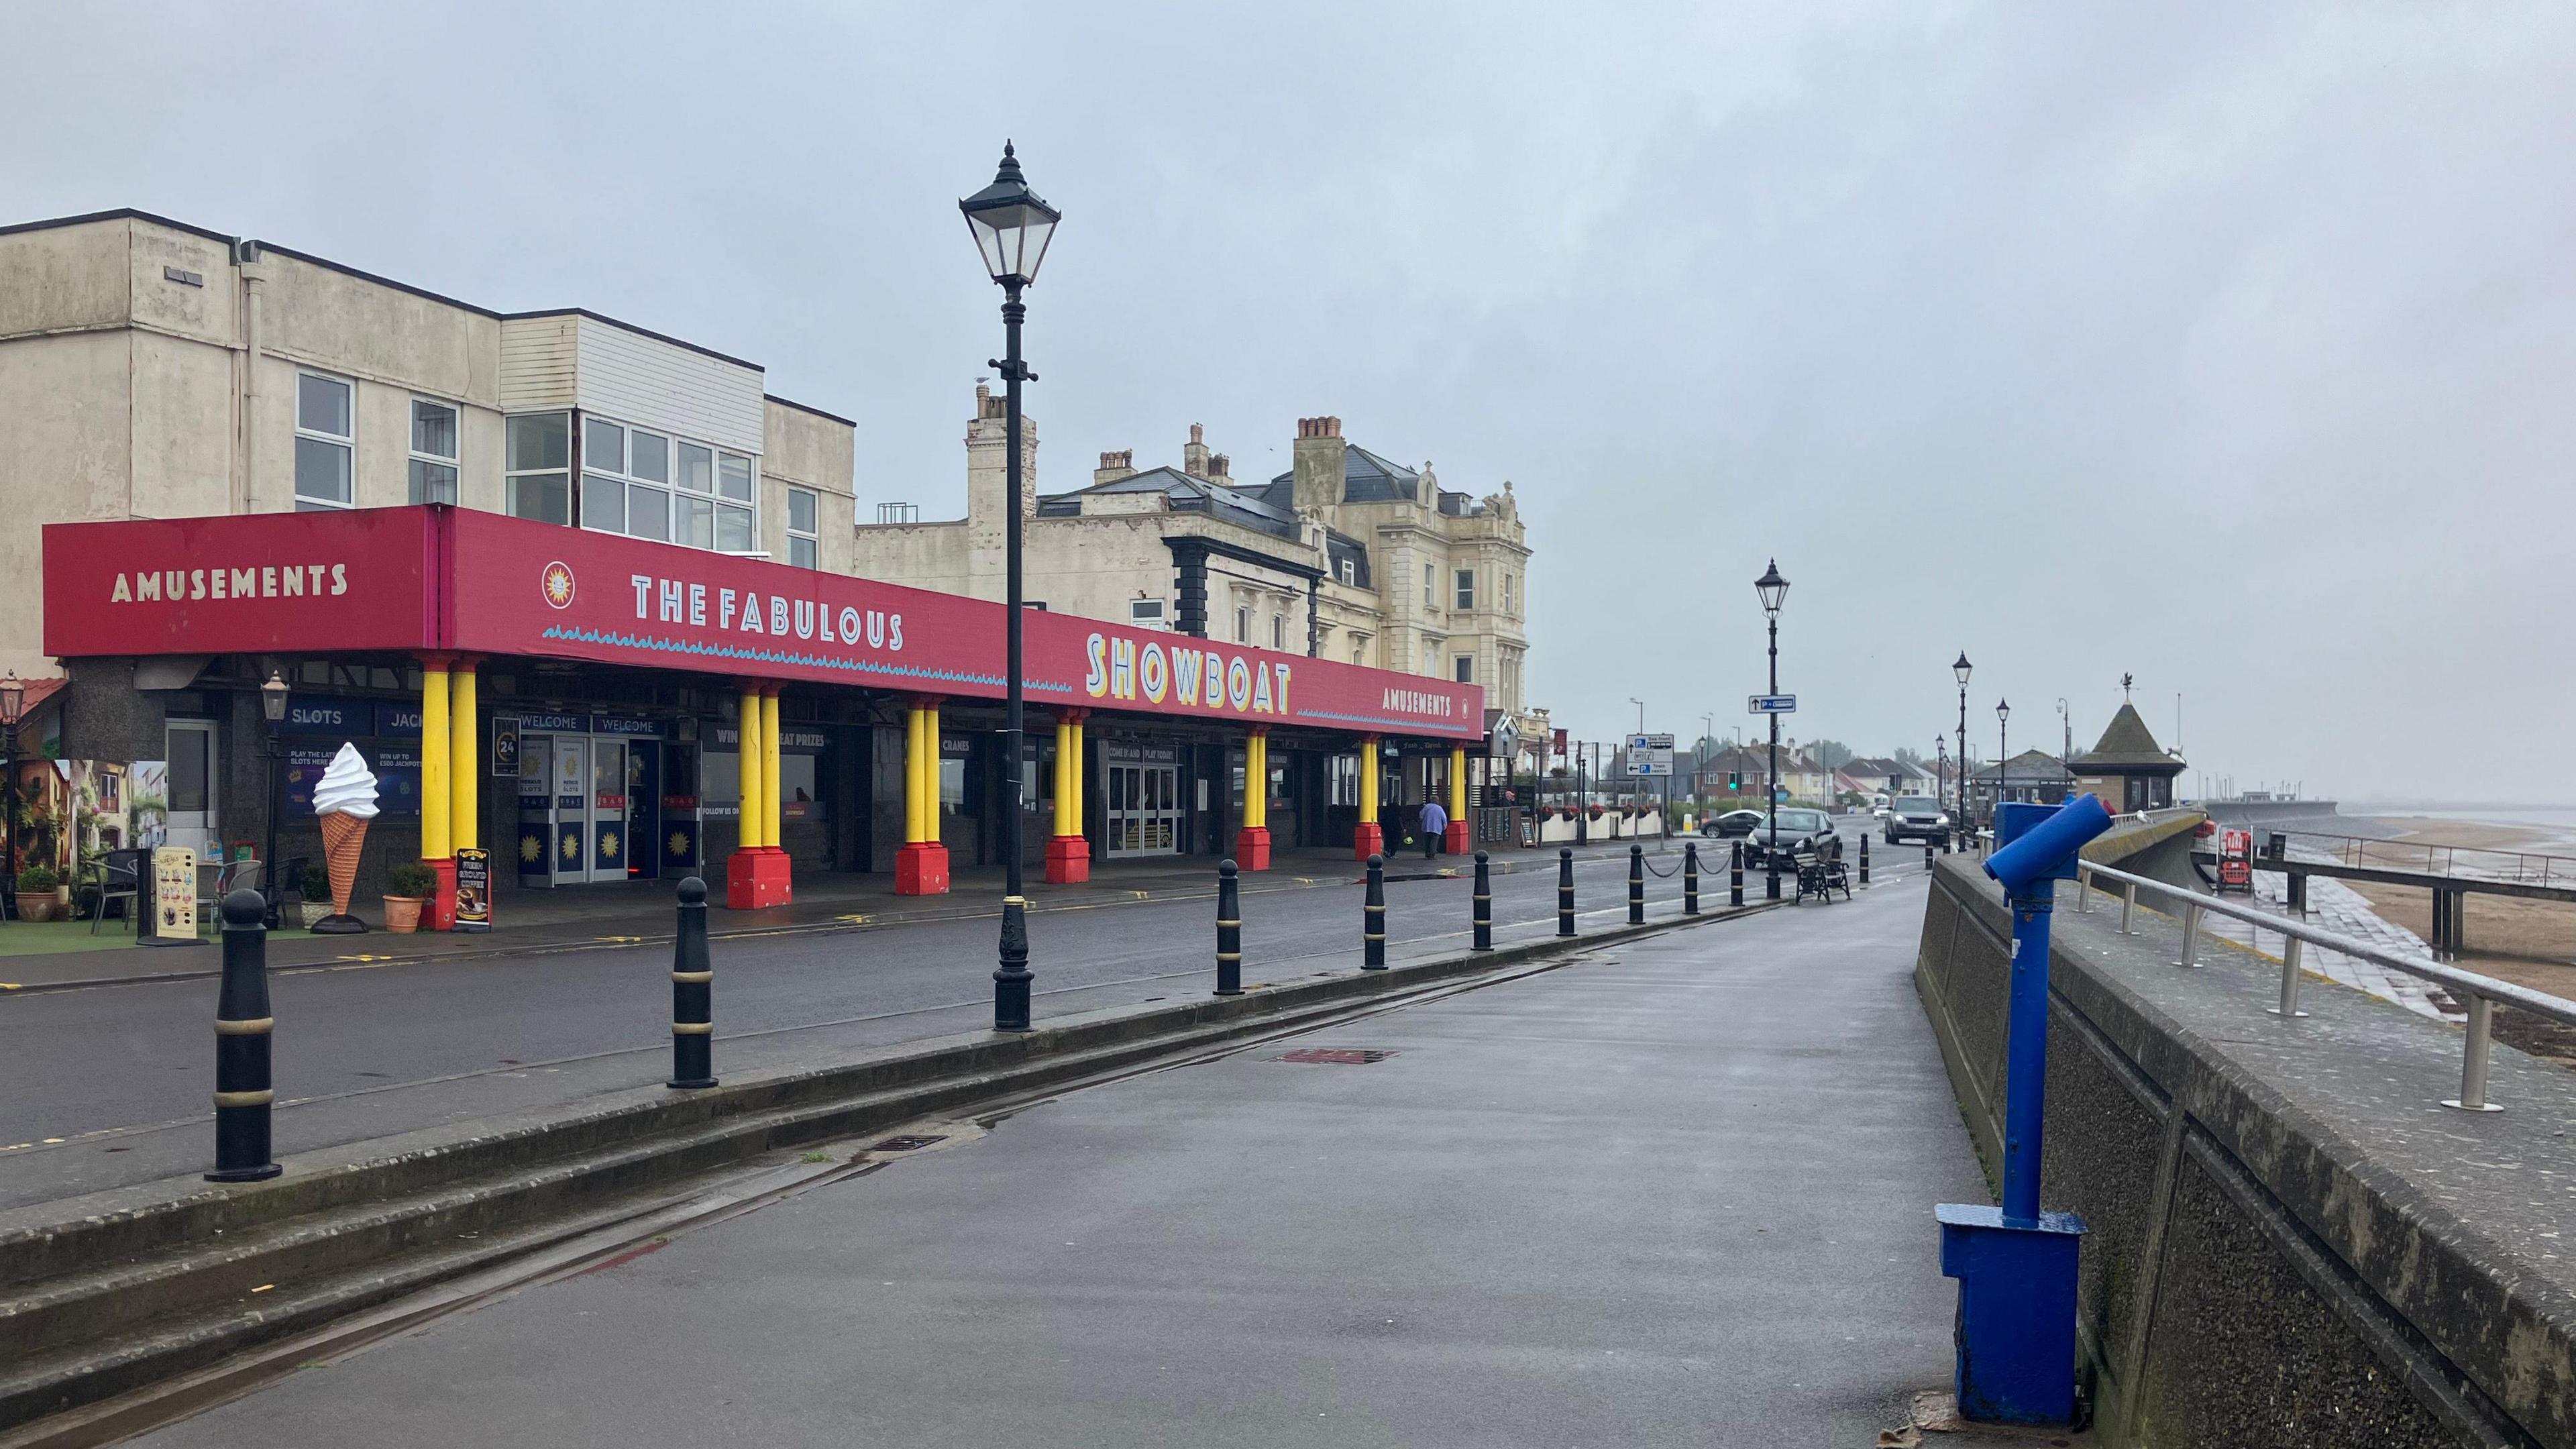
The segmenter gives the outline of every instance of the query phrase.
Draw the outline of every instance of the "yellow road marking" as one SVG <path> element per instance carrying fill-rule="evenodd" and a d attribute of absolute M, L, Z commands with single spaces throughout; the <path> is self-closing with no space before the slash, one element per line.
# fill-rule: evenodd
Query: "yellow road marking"
<path fill-rule="evenodd" d="M 332 958 L 339 961 L 363 963 L 393 960 L 392 956 L 388 954 L 361 953 L 352 955 L 339 955 Z"/>
<path fill-rule="evenodd" d="M 0 990 L 8 990 L 13 991 L 22 989 L 21 983 L 12 982 L 0 982 Z"/>
<path fill-rule="evenodd" d="M 623 944 L 637 944 L 643 939 L 639 936 L 631 935 L 605 935 L 593 937 L 595 941 L 606 943 Z"/>
<path fill-rule="evenodd" d="M 847 914 L 834 917 L 838 921 L 858 925 L 863 925 L 867 923 L 869 918 L 866 914 Z"/>

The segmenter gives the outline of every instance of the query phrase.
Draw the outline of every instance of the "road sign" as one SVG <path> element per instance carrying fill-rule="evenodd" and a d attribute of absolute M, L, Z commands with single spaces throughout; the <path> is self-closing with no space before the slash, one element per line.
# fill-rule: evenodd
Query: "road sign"
<path fill-rule="evenodd" d="M 1674 773 L 1674 737 L 1669 734 L 1632 734 L 1628 739 L 1628 773 L 1632 778 L 1669 777 Z"/>
<path fill-rule="evenodd" d="M 1758 695 L 1749 697 L 1748 712 L 1758 714 L 1775 714 L 1796 712 L 1796 695 Z"/>

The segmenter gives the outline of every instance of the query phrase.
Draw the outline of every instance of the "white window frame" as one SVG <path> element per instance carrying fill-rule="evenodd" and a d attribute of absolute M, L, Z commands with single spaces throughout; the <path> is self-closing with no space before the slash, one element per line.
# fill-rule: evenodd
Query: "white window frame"
<path fill-rule="evenodd" d="M 1348 557 L 1337 560 L 1337 575 L 1340 582 L 1348 586 L 1356 586 L 1356 562 Z"/>
<path fill-rule="evenodd" d="M 406 413 L 408 460 L 406 470 L 407 498 L 414 504 L 441 502 L 452 504 L 461 504 L 461 466 L 463 410 L 462 405 L 431 396 L 415 394 L 410 397 Z M 444 410 L 450 415 L 457 454 L 445 457 L 422 451 L 417 444 L 417 410 L 424 405 Z M 446 468 L 449 472 L 449 498 L 439 499 L 409 495 L 422 490 L 411 488 L 412 464 L 427 464 Z"/>
<path fill-rule="evenodd" d="M 538 410 L 505 415 L 503 442 L 504 491 L 503 510 L 512 516 L 524 516 L 517 509 L 519 489 L 523 479 L 543 480 L 560 476 L 565 482 L 568 515 L 560 526 L 578 526 L 574 506 L 577 501 L 577 471 L 572 466 L 577 459 L 577 449 L 571 433 L 566 434 L 564 465 L 560 467 L 514 468 L 510 455 L 510 425 L 515 421 L 562 418 L 568 429 L 576 426 L 577 413 L 567 408 Z"/>
<path fill-rule="evenodd" d="M 355 464 L 356 380 L 314 369 L 298 367 L 293 417 L 295 439 L 320 442 L 340 448 L 348 461 L 344 479 L 349 495 L 342 499 L 315 498 L 302 492 L 290 454 L 290 483 L 296 511 L 336 509 L 342 510 L 355 508 Z M 307 427 L 302 416 L 301 402 L 303 382 L 307 377 L 337 385 L 345 391 L 348 405 L 348 434 L 338 435 Z"/>
<path fill-rule="evenodd" d="M 1454 570 L 1455 598 L 1455 608 L 1462 612 L 1471 612 L 1475 609 L 1476 571 L 1472 568 Z"/>
<path fill-rule="evenodd" d="M 739 556 L 767 557 L 760 545 L 760 458 L 661 427 L 629 423 L 617 417 L 577 411 L 574 422 L 580 465 L 575 474 L 586 491 L 588 479 L 594 476 L 618 484 L 623 491 L 619 528 L 611 530 L 589 522 L 584 508 L 578 526 L 687 547 Z M 634 533 L 633 494 L 638 487 L 664 495 L 667 532 L 659 537 Z M 635 434 L 641 432 L 664 441 L 666 478 L 658 480 L 639 476 L 632 471 Z M 598 466 L 589 455 L 588 434 L 593 425 L 618 429 L 621 434 L 621 456 L 615 469 Z M 709 453 L 709 486 L 705 493 L 682 485 L 680 456 L 683 448 L 700 448 Z M 705 545 L 676 536 L 682 532 L 683 500 L 704 500 L 709 508 L 710 531 Z M 748 549 L 724 549 L 720 545 L 723 511 L 729 509 L 748 514 Z M 747 501 L 722 492 L 726 459 L 739 460 L 749 472 L 750 496 Z M 819 534 L 802 536 L 816 541 L 819 564 Z M 818 529 L 820 508 L 818 493 L 816 500 Z"/>
<path fill-rule="evenodd" d="M 1160 598 L 1145 599 L 1139 598 L 1129 600 L 1130 624 L 1137 627 L 1165 628 L 1167 624 L 1167 601 Z"/>
<path fill-rule="evenodd" d="M 790 485 L 786 490 L 788 501 L 785 522 L 785 535 L 788 540 L 788 562 L 792 567 L 819 568 L 820 494 L 818 490 Z M 795 499 L 800 495 L 809 500 L 813 528 L 800 531 L 795 526 Z M 799 542 L 806 545 L 804 560 L 800 563 L 797 558 Z"/>

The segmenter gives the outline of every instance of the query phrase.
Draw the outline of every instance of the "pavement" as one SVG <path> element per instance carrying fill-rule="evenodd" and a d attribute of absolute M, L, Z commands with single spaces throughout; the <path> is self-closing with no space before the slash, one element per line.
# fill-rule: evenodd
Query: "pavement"
<path fill-rule="evenodd" d="M 565 949 L 273 966 L 275 1142 L 282 1160 L 399 1133 L 547 1110 L 663 1081 L 669 1064 L 670 945 L 629 937 Z M 209 1149 L 214 981 L 200 977 L 0 994 L 0 1051 L 12 1089 L 0 1095 L 0 1217 L 77 1195 L 202 1172 Z M 736 933 L 713 942 L 717 1070 L 797 1069 L 862 1050 L 975 1030 L 989 1023 L 997 907 L 959 895 L 945 916 Z M 1213 986 L 1213 891 L 1202 867 L 1194 891 L 1117 887 L 1055 902 L 1030 920 L 1038 1017 L 1168 1000 Z M 1312 888 L 1244 895 L 1245 976 L 1248 983 L 1357 968 L 1362 894 L 1354 876 L 1314 875 Z M 1459 953 L 1466 947 L 1473 871 L 1411 857 L 1388 884 L 1390 954 L 1399 961 Z M 1496 940 L 1505 944 L 1553 935 L 1556 872 L 1551 868 L 1495 876 Z M 1578 862 L 1578 900 L 1585 930 L 1625 919 L 1625 849 Z M 1648 881 L 1654 919 L 1679 914 L 1680 880 L 1656 874 Z M 1725 902 L 1724 870 L 1703 875 L 1703 904 Z M 1646 856 L 1653 870 L 1678 872 L 1681 851 Z"/>
<path fill-rule="evenodd" d="M 746 1215 L 673 1237 L 327 1364 L 137 1441 L 157 1446 L 800 1444 L 906 1445 L 1873 1445 L 1951 1375 L 1952 1285 L 1939 1276 L 1933 1203 L 1988 1199 L 1910 976 L 1925 905 L 1919 866 L 1845 902 L 1785 909 L 1599 947 L 1558 968 L 1066 1094 L 991 1123 L 927 1124 L 943 1142 Z"/>

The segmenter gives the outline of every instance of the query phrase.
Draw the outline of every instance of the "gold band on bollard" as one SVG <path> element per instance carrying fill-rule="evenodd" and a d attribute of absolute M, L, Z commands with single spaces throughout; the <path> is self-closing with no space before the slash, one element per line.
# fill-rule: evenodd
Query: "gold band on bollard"
<path fill-rule="evenodd" d="M 264 1018 L 232 1020 L 219 1018 L 214 1022 L 216 1034 L 220 1036 L 244 1036 L 270 1034 L 274 1029 L 274 1017 Z"/>
<path fill-rule="evenodd" d="M 710 970 L 699 972 L 688 972 L 674 971 L 669 974 L 672 981 L 679 983 L 711 983 L 714 973 Z"/>
<path fill-rule="evenodd" d="M 1220 962 L 1240 962 L 1242 953 L 1227 952 L 1218 952 L 1216 959 Z"/>
<path fill-rule="evenodd" d="M 1230 920 L 1220 919 L 1216 924 L 1221 928 L 1239 928 L 1242 924 L 1241 920 Z"/>
<path fill-rule="evenodd" d="M 212 1094 L 214 1105 L 219 1108 L 235 1108 L 264 1106 L 273 1103 L 275 1091 L 268 1089 L 254 1091 L 219 1091 Z"/>
<path fill-rule="evenodd" d="M 674 1022 L 672 1029 L 676 1035 L 712 1035 L 712 1022 L 692 1023 Z"/>

